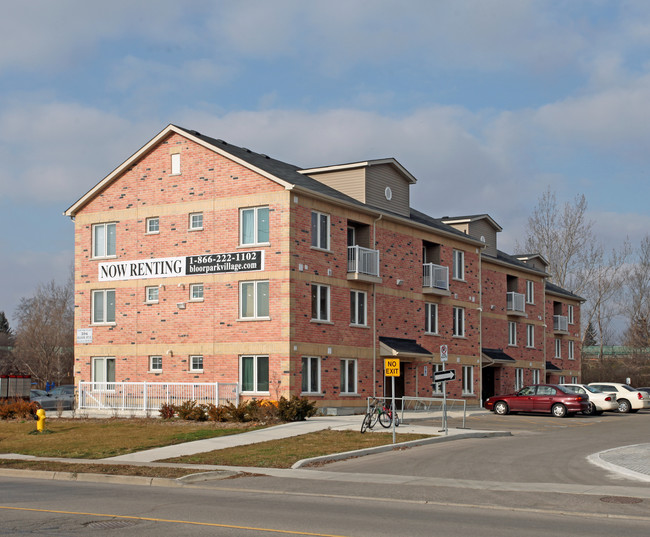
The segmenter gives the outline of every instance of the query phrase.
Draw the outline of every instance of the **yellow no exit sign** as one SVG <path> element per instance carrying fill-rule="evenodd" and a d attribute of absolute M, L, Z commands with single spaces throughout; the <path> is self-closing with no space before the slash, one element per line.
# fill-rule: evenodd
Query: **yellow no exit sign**
<path fill-rule="evenodd" d="M 385 376 L 400 377 L 400 360 L 395 358 L 385 359 Z"/>

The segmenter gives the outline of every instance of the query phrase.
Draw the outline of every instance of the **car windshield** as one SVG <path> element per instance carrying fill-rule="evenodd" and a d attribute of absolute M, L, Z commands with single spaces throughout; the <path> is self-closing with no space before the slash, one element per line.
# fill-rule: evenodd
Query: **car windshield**
<path fill-rule="evenodd" d="M 626 389 L 628 391 L 637 391 L 636 389 L 631 387 L 628 385 L 624 384 L 623 386 L 622 384 L 622 388 Z"/>

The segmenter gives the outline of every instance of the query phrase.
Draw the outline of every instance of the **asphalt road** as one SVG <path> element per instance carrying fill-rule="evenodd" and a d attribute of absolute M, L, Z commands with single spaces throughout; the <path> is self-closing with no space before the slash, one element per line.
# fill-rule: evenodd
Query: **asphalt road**
<path fill-rule="evenodd" d="M 208 481 L 179 489 L 0 477 L 0 535 L 135 535 L 139 536 L 180 535 L 246 536 L 295 535 L 361 537 L 401 536 L 546 537 L 551 533 L 593 537 L 618 535 L 645 537 L 650 533 L 650 484 L 612 474 L 587 462 L 586 457 L 596 451 L 638 443 L 647 443 L 650 436 L 650 411 L 632 415 L 605 414 L 601 417 L 555 418 L 523 415 L 499 416 L 484 414 L 468 418 L 467 426 L 475 429 L 512 430 L 512 437 L 458 440 L 351 459 L 297 472 L 294 478 L 251 475 L 234 479 Z"/>

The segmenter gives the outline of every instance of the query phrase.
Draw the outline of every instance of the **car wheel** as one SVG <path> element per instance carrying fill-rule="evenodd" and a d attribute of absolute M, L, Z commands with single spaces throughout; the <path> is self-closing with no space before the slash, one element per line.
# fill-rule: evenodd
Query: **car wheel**
<path fill-rule="evenodd" d="M 507 403 L 503 401 L 498 401 L 494 406 L 494 412 L 499 415 L 504 415 L 508 414 L 509 410 Z"/>
<path fill-rule="evenodd" d="M 621 413 L 629 413 L 631 410 L 631 406 L 629 401 L 625 399 L 620 399 L 618 402 L 618 412 Z"/>
<path fill-rule="evenodd" d="M 554 417 L 562 418 L 566 416 L 567 415 L 567 411 L 565 406 L 561 404 L 554 404 L 551 409 L 551 412 Z"/>
<path fill-rule="evenodd" d="M 598 413 L 594 404 L 590 402 L 586 411 L 583 412 L 583 414 L 588 415 L 594 415 Z"/>

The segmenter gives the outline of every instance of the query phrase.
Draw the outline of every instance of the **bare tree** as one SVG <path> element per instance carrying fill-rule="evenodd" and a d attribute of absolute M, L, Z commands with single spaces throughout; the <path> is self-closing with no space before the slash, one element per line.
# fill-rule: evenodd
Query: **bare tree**
<path fill-rule="evenodd" d="M 596 244 L 593 233 L 593 223 L 586 218 L 587 202 L 584 195 L 577 196 L 572 203 L 565 203 L 561 208 L 558 204 L 555 193 L 549 187 L 541 196 L 533 213 L 528 219 L 525 241 L 523 245 L 517 244 L 517 248 L 528 253 L 538 253 L 544 256 L 549 263 L 548 271 L 552 282 L 561 287 L 580 296 L 591 279 L 591 272 L 594 268 L 593 257 L 602 256 L 602 251 Z"/>
<path fill-rule="evenodd" d="M 53 281 L 47 284 L 39 285 L 33 297 L 21 299 L 17 309 L 17 317 L 19 325 L 16 331 L 16 343 L 15 352 L 19 365 L 27 370 L 39 382 L 53 381 L 59 384 L 72 373 L 74 357 L 74 286 L 72 276 L 65 285 L 59 286 Z"/>
<path fill-rule="evenodd" d="M 627 282 L 624 311 L 628 322 L 628 326 L 625 336 L 626 345 L 638 348 L 650 348 L 650 236 L 646 235 L 642 241 L 638 250 L 638 257 L 630 267 Z"/>

